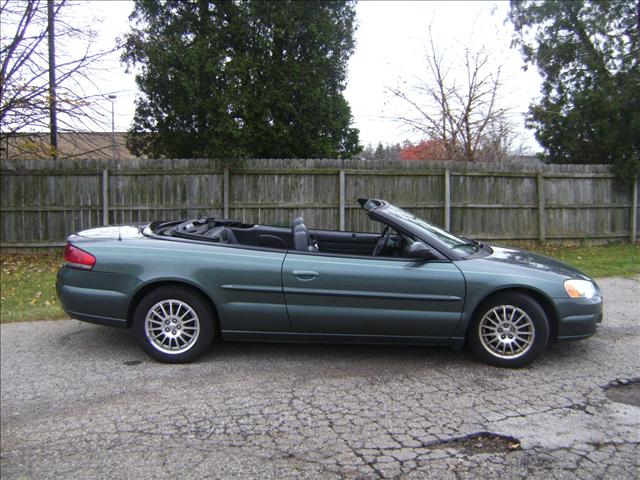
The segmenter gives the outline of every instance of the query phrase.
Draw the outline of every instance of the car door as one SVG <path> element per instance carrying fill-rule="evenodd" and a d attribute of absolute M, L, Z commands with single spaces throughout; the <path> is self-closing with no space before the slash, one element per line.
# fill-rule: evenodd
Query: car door
<path fill-rule="evenodd" d="M 465 286 L 463 275 L 453 263 L 446 261 L 420 261 L 394 258 L 349 256 L 289 251 L 283 264 L 282 277 L 286 304 L 293 331 L 299 333 L 357 335 L 440 337 L 451 336 L 460 318 L 464 300 Z"/>
<path fill-rule="evenodd" d="M 201 255 L 191 255 L 190 259 L 180 258 L 179 265 L 175 267 L 175 271 L 180 271 L 187 267 L 188 277 L 200 285 L 216 299 L 216 306 L 225 338 L 232 338 L 233 334 L 253 332 L 290 332 L 290 323 L 287 315 L 281 283 L 281 270 L 285 253 L 266 249 L 249 249 L 207 245 L 190 247 L 195 252 L 201 251 Z M 191 267 L 189 263 L 194 263 L 198 267 Z"/>

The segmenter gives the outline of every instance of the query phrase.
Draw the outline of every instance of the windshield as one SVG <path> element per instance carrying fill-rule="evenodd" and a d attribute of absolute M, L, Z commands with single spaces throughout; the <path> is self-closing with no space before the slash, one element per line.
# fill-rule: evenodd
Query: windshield
<path fill-rule="evenodd" d="M 458 249 L 469 254 L 477 253 L 481 248 L 480 243 L 460 237 L 459 237 L 431 223 L 417 217 L 411 213 L 389 204 L 387 211 L 393 215 L 403 220 L 412 224 L 416 227 L 424 232 L 428 236 L 434 238 L 445 247 L 449 249 Z"/>

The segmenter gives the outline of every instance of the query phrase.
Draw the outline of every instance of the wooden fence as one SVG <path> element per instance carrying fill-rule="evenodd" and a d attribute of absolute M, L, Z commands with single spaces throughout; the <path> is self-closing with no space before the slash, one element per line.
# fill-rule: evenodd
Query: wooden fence
<path fill-rule="evenodd" d="M 364 215 L 356 201 L 357 197 L 384 198 L 454 232 L 475 238 L 497 241 L 546 241 L 637 240 L 638 181 L 631 186 L 616 181 L 607 166 L 519 164 L 345 160 L 252 160 L 229 162 L 206 160 L 137 159 L 132 161 L 88 160 L 53 161 L 49 160 L 18 161 L 4 160 L 0 163 L 1 247 L 8 248 L 59 246 L 71 232 L 102 225 L 211 216 L 238 219 L 251 223 L 288 225 L 295 216 L 303 215 L 309 228 L 374 231 L 380 229 Z"/>

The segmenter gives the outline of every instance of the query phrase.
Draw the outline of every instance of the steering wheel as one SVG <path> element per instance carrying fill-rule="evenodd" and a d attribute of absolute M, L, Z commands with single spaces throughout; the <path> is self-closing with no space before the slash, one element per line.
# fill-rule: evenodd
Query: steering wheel
<path fill-rule="evenodd" d="M 387 243 L 387 241 L 390 236 L 391 230 L 389 226 L 386 226 L 386 227 L 379 238 L 378 239 L 373 251 L 372 256 L 377 256 L 380 254 Z"/>

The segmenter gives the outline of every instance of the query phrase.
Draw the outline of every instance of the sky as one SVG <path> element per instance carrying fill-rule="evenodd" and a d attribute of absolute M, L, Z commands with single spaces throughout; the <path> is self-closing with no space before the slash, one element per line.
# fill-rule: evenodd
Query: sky
<path fill-rule="evenodd" d="M 502 64 L 503 92 L 503 105 L 511 108 L 513 121 L 524 140 L 525 147 L 530 151 L 541 150 L 531 132 L 524 128 L 524 118 L 529 104 L 539 95 L 540 79 L 535 69 L 523 70 L 523 61 L 519 51 L 510 48 L 512 29 L 510 24 L 504 22 L 508 9 L 508 2 L 460 1 L 365 1 L 358 2 L 356 9 L 357 17 L 356 48 L 349 62 L 347 86 L 344 94 L 351 107 L 354 124 L 360 131 L 361 144 L 400 143 L 405 140 L 419 141 L 420 135 L 410 131 L 390 118 L 406 112 L 406 106 L 388 92 L 388 88 L 396 86 L 405 81 L 409 84 L 422 76 L 425 69 L 425 47 L 430 25 L 436 46 L 450 58 L 454 74 L 462 46 L 485 47 L 492 53 L 493 69 Z M 106 96 L 112 94 L 117 95 L 113 105 L 116 131 L 126 131 L 130 126 L 135 108 L 136 88 L 133 72 L 127 72 L 118 55 L 111 55 L 96 76 L 95 83 L 105 96 L 105 123 L 110 126 L 111 103 Z M 86 1 L 80 0 L 74 7 L 73 17 L 90 25 L 98 32 L 96 48 L 108 49 L 129 30 L 128 17 L 132 10 L 132 2 L 122 0 Z"/>
<path fill-rule="evenodd" d="M 390 119 L 395 114 L 406 112 L 406 106 L 388 93 L 387 89 L 405 80 L 410 85 L 426 71 L 425 57 L 429 25 L 436 47 L 449 59 L 454 72 L 464 46 L 475 48 L 483 47 L 492 53 L 493 63 L 490 68 L 502 67 L 504 105 L 512 109 L 513 121 L 525 138 L 526 147 L 533 150 L 540 149 L 531 132 L 524 128 L 525 114 L 531 101 L 539 95 L 541 79 L 535 69 L 523 70 L 523 61 L 519 51 L 510 47 L 513 28 L 504 22 L 508 11 L 508 2 L 454 1 L 406 2 L 363 1 L 357 7 L 358 29 L 356 35 L 357 47 L 350 61 L 348 82 L 345 95 L 351 106 L 356 126 L 360 129 L 362 143 L 394 143 L 407 138 L 415 142 L 420 137 Z"/>

